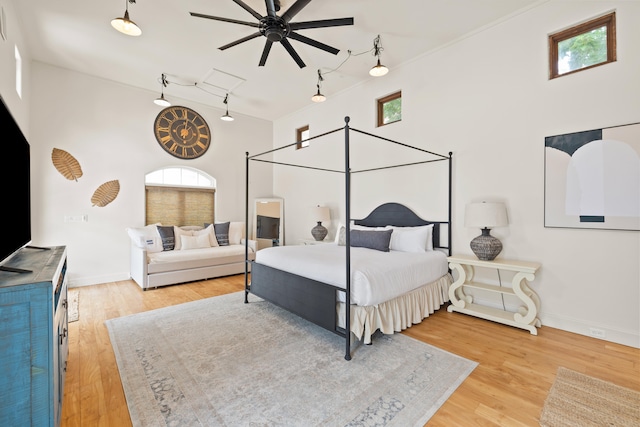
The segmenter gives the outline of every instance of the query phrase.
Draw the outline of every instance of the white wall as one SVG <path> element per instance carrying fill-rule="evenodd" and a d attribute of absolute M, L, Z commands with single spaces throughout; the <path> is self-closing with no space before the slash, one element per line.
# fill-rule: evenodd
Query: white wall
<path fill-rule="evenodd" d="M 640 232 L 545 228 L 543 222 L 544 180 L 544 138 L 551 135 L 640 122 L 640 58 L 637 54 L 640 37 L 640 2 L 616 1 L 550 1 L 389 72 L 387 76 L 367 82 L 273 123 L 275 145 L 293 143 L 296 128 L 309 124 L 312 136 L 344 126 L 343 117 L 351 116 L 351 127 L 441 153 L 454 152 L 453 219 L 453 252 L 470 254 L 469 242 L 480 230 L 463 228 L 464 208 L 468 202 L 484 200 L 504 201 L 508 207 L 510 226 L 492 231 L 505 245 L 501 258 L 537 261 L 543 265 L 532 285 L 542 300 L 541 321 L 545 325 L 589 335 L 591 327 L 605 330 L 607 340 L 640 347 Z M 612 10 L 617 10 L 618 62 L 548 81 L 547 34 Z M 280 167 L 274 171 L 274 192 L 285 200 L 286 236 L 288 244 L 311 235 L 310 207 L 320 204 L 332 207 L 331 239 L 344 209 L 342 179 L 335 174 Z M 434 206 L 432 188 L 445 185 L 445 175 L 439 180 L 421 168 L 399 182 L 391 180 L 395 171 L 385 172 L 385 177 L 359 178 L 354 187 L 352 218 L 361 217 L 382 201 L 400 201 L 427 219 L 442 219 L 442 208 Z M 375 99 L 402 89 L 403 122 L 375 129 Z M 331 165 L 343 155 L 341 149 L 314 148 L 314 157 Z M 281 158 L 288 161 L 308 160 L 309 155 L 288 150 Z M 329 88 L 336 72 L 326 78 L 323 88 Z M 378 159 L 388 156 L 376 152 L 369 156 Z"/>
<path fill-rule="evenodd" d="M 195 109 L 206 119 L 213 135 L 211 146 L 202 157 L 191 160 L 180 160 L 166 153 L 154 138 L 153 123 L 161 108 L 151 103 L 157 94 L 40 63 L 32 63 L 32 104 L 31 113 L 32 179 L 33 243 L 37 245 L 67 245 L 69 260 L 69 276 L 71 286 L 87 285 L 129 278 L 129 240 L 125 228 L 144 226 L 144 177 L 146 173 L 163 167 L 175 165 L 195 167 L 213 176 L 217 180 L 216 220 L 245 220 L 245 152 L 261 151 L 271 147 L 272 123 L 235 114 L 235 122 L 223 122 L 219 118 L 224 112 L 217 108 L 185 102 L 181 104 Z M 63 177 L 51 163 L 52 148 L 63 149 L 78 159 L 84 174 L 77 182 Z M 92 194 L 103 182 L 119 180 L 120 192 L 116 199 L 105 207 L 94 207 L 91 203 Z M 252 181 L 252 197 L 270 195 L 272 191 L 271 176 L 268 170 Z M 88 214 L 88 222 L 65 223 L 64 216 Z"/>

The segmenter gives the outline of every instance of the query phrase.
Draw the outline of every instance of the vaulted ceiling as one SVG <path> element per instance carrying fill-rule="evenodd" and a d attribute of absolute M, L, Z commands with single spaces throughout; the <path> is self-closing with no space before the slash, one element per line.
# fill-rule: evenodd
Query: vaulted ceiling
<path fill-rule="evenodd" d="M 191 16 L 191 12 L 249 22 L 259 22 L 254 15 L 233 0 L 136 0 L 135 4 L 122 0 L 78 1 L 14 0 L 28 44 L 32 59 L 155 92 L 149 102 L 161 92 L 160 76 L 165 73 L 169 82 L 163 93 L 168 100 L 180 99 L 224 108 L 223 99 L 229 91 L 229 111 L 270 120 L 274 120 L 306 106 L 315 92 L 319 69 L 323 73 L 322 92 L 329 96 L 372 77 L 367 73 L 377 60 L 373 54 L 374 39 L 380 34 L 381 62 L 391 70 L 416 57 L 446 45 L 529 8 L 542 0 L 311 0 L 290 22 L 310 21 L 354 17 L 354 25 L 296 30 L 298 34 L 340 50 L 336 55 L 291 38 L 287 39 L 306 66 L 301 69 L 281 43 L 274 43 L 264 66 L 259 66 L 266 39 L 262 35 L 224 50 L 218 48 L 257 32 L 254 27 Z M 123 16 L 127 6 L 130 18 L 142 29 L 142 35 L 134 37 L 119 33 L 110 26 L 111 19 Z M 244 0 L 245 5 L 262 15 L 268 14 L 264 0 Z M 294 4 L 296 0 L 281 0 L 280 16 Z"/>

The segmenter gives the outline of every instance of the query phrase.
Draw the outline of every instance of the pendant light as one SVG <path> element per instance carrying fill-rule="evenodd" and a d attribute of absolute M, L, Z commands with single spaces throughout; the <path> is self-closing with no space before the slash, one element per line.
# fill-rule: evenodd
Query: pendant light
<path fill-rule="evenodd" d="M 132 36 L 139 36 L 142 34 L 142 30 L 132 21 L 130 20 L 128 10 L 128 3 L 135 3 L 135 0 L 125 0 L 125 4 L 126 8 L 125 10 L 124 17 L 120 18 L 120 17 L 113 19 L 111 22 L 112 27 L 118 31 L 124 34 Z"/>
<path fill-rule="evenodd" d="M 368 72 L 372 76 L 377 77 L 386 75 L 389 71 L 387 67 L 381 64 L 380 58 L 380 54 L 383 49 L 380 45 L 380 36 L 378 35 L 374 41 L 374 54 L 377 58 L 377 64 Z"/>
<path fill-rule="evenodd" d="M 227 93 L 224 99 L 223 103 L 225 104 L 226 108 L 226 112 L 222 117 L 221 115 L 221 120 L 226 121 L 233 121 L 234 119 L 230 114 L 229 116 L 228 105 L 228 96 L 229 94 Z"/>
<path fill-rule="evenodd" d="M 171 105 L 171 103 L 164 97 L 163 90 L 166 86 L 168 83 L 166 79 L 166 75 L 162 73 L 161 80 L 161 96 L 155 99 L 154 102 L 155 104 L 160 106 L 167 107 Z"/>
<path fill-rule="evenodd" d="M 323 78 L 320 70 L 318 68 L 317 72 L 318 74 L 317 89 L 317 93 L 312 96 L 311 99 L 312 101 L 318 103 L 323 102 L 327 99 L 326 98 L 320 91 L 320 87 L 321 83 L 324 79 Z"/>

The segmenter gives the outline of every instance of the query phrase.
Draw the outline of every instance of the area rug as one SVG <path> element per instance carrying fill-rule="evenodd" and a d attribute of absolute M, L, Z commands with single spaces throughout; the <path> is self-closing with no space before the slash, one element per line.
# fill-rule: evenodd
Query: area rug
<path fill-rule="evenodd" d="M 244 291 L 106 321 L 117 362 L 133 426 L 391 426 L 423 426 L 478 364 L 401 334 L 375 336 L 372 345 L 361 345 L 357 341 L 352 347 L 352 360 L 346 362 L 344 339 L 256 297 L 250 295 L 250 303 L 244 304 Z"/>
<path fill-rule="evenodd" d="M 78 321 L 79 317 L 79 291 L 76 289 L 70 289 L 67 294 L 68 306 L 68 312 L 67 314 L 68 318 L 68 322 L 73 322 Z"/>
<path fill-rule="evenodd" d="M 560 366 L 555 380 L 547 397 L 540 418 L 540 425 L 544 427 L 635 426 L 640 426 L 640 392 L 629 389 L 561 367 Z"/>

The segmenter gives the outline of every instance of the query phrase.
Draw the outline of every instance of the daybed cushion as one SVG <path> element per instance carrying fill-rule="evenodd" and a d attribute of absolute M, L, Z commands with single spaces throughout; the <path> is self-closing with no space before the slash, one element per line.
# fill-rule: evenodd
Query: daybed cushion
<path fill-rule="evenodd" d="M 240 245 L 233 245 L 175 251 L 166 251 L 147 254 L 149 274 L 162 272 L 196 268 L 214 265 L 221 265 L 233 262 L 238 262 L 239 256 L 244 259 L 245 248 L 244 243 Z M 253 258 L 253 251 L 249 249 L 251 251 L 250 258 Z"/>

